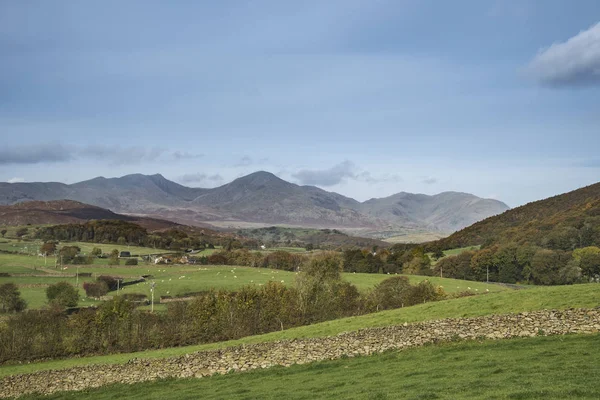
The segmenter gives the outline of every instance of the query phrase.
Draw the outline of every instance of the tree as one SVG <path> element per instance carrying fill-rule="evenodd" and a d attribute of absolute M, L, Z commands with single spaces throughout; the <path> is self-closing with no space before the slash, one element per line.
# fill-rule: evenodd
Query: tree
<path fill-rule="evenodd" d="M 564 282 L 560 277 L 567 275 L 562 273 L 562 269 L 567 268 L 567 265 L 571 257 L 570 253 L 566 252 L 541 249 L 536 252 L 531 261 L 531 276 L 533 283 L 549 285 L 558 284 L 569 283 L 571 282 Z"/>
<path fill-rule="evenodd" d="M 593 279 L 597 278 L 600 274 L 600 253 L 593 253 L 584 253 L 581 257 L 579 264 L 581 271 L 582 275 L 589 279 Z"/>
<path fill-rule="evenodd" d="M 59 250 L 59 254 L 61 261 L 62 264 L 68 264 L 72 262 L 79 253 L 81 249 L 77 246 L 64 246 Z"/>
<path fill-rule="evenodd" d="M 2 236 L 3 238 L 7 232 L 7 229 L 2 229 L 0 232 L 0 233 Z"/>
<path fill-rule="evenodd" d="M 439 247 L 434 250 L 432 255 L 433 259 L 437 261 L 438 260 L 444 257 L 445 255 L 444 251 L 440 248 Z"/>
<path fill-rule="evenodd" d="M 103 254 L 101 248 L 95 247 L 92 250 L 91 255 L 97 257 Z"/>
<path fill-rule="evenodd" d="M 334 299 L 334 295 L 337 287 L 341 280 L 342 264 L 343 266 L 342 257 L 337 253 L 329 252 L 317 255 L 313 257 L 301 267 L 295 282 L 299 297 L 299 305 L 300 311 L 306 322 L 312 322 L 324 320 L 332 317 L 332 312 L 330 304 Z"/>
<path fill-rule="evenodd" d="M 23 311 L 26 307 L 26 302 L 20 297 L 20 293 L 16 284 L 12 283 L 7 283 L 0 286 L 0 312 L 4 313 L 7 312 L 18 312 Z"/>
<path fill-rule="evenodd" d="M 113 249 L 110 254 L 110 264 L 114 265 L 118 265 L 119 263 L 119 252 L 117 249 Z"/>
<path fill-rule="evenodd" d="M 57 249 L 56 242 L 50 241 L 49 242 L 45 242 L 41 247 L 40 249 L 40 253 L 46 256 L 50 255 L 55 253 L 56 249 Z"/>
<path fill-rule="evenodd" d="M 422 275 L 430 275 L 431 273 L 430 264 L 431 266 L 431 261 L 428 256 L 424 254 L 421 254 L 416 256 L 410 261 L 403 264 L 403 272 L 407 274 Z M 445 257 L 442 261 L 446 260 Z"/>
<path fill-rule="evenodd" d="M 76 306 L 79 300 L 79 294 L 76 288 L 67 282 L 59 282 L 49 286 L 46 290 L 46 295 L 48 300 L 50 304 L 57 305 L 61 307 L 72 307 Z"/>
<path fill-rule="evenodd" d="M 103 281 L 98 281 L 96 282 L 85 282 L 83 285 L 87 297 L 99 298 L 107 294 L 109 290 L 107 283 Z"/>
<path fill-rule="evenodd" d="M 15 234 L 19 239 L 28 233 L 28 228 L 24 227 L 23 228 L 19 228 L 15 233 Z"/>
<path fill-rule="evenodd" d="M 371 294 L 371 298 L 377 311 L 403 307 L 404 305 L 408 305 L 407 300 L 411 287 L 410 283 L 408 278 L 403 276 L 395 276 L 384 280 L 375 286 L 374 290 Z"/>

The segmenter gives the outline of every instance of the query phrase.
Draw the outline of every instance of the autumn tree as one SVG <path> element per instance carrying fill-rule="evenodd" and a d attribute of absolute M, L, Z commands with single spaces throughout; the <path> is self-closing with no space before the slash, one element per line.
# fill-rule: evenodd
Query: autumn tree
<path fill-rule="evenodd" d="M 119 263 L 119 253 L 118 249 L 113 249 L 110 254 L 110 261 L 109 261 L 111 265 L 118 265 Z"/>
<path fill-rule="evenodd" d="M 573 257 L 575 261 L 581 270 L 582 275 L 589 280 L 598 277 L 600 274 L 600 248 L 593 246 L 589 246 L 584 248 L 578 249 L 573 252 Z"/>
<path fill-rule="evenodd" d="M 373 302 L 374 306 L 377 311 L 382 310 L 398 308 L 408 305 L 407 299 L 411 288 L 411 286 L 408 278 L 403 276 L 394 276 L 383 281 L 376 285 L 371 295 L 371 299 Z"/>
<path fill-rule="evenodd" d="M 16 284 L 9 282 L 0 286 L 0 312 L 4 313 L 9 312 L 20 312 L 26 308 L 26 302 L 20 296 L 20 292 Z"/>
<path fill-rule="evenodd" d="M 302 265 L 296 279 L 295 285 L 298 293 L 300 311 L 307 322 L 324 320 L 333 317 L 333 314 L 339 311 L 338 307 L 331 307 L 331 303 L 335 298 L 339 291 L 344 291 L 350 293 L 351 288 L 344 288 L 342 285 L 341 275 L 342 271 L 342 258 L 339 253 L 328 252 L 314 256 Z"/>
<path fill-rule="evenodd" d="M 52 241 L 48 241 L 43 244 L 40 248 L 40 253 L 46 256 L 50 255 L 55 253 L 57 248 L 56 243 L 57 242 Z"/>
<path fill-rule="evenodd" d="M 87 297 L 99 298 L 107 294 L 109 290 L 107 283 L 103 281 L 98 281 L 96 282 L 85 282 L 83 285 Z"/>
<path fill-rule="evenodd" d="M 80 252 L 82 250 L 77 246 L 64 246 L 59 250 L 59 254 L 61 261 L 62 264 L 67 264 L 71 263 Z"/>

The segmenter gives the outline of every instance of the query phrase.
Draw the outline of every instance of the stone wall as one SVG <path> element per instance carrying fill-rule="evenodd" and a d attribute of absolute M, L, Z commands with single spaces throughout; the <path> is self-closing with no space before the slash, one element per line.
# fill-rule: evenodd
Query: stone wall
<path fill-rule="evenodd" d="M 345 356 L 366 355 L 438 342 L 484 338 L 497 339 L 543 335 L 561 335 L 575 333 L 596 333 L 600 331 L 600 308 L 593 309 L 549 310 L 524 313 L 459 319 L 449 319 L 378 328 L 369 328 L 353 332 L 342 333 L 331 337 L 280 341 L 233 347 L 219 350 L 200 352 L 163 359 L 134 359 L 125 364 L 117 365 L 93 365 L 0 378 L 0 397 L 11 397 L 33 392 L 48 393 L 69 390 L 79 390 L 115 383 L 133 383 L 169 377 L 202 377 L 234 371 L 244 371 L 277 365 L 286 366 L 339 358 Z"/>

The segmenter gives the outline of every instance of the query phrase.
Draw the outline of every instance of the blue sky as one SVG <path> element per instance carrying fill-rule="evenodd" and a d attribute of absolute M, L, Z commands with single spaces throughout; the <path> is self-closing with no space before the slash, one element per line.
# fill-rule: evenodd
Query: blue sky
<path fill-rule="evenodd" d="M 93 2 L 0 1 L 0 181 L 58 181 L 71 183 L 99 176 L 113 177 L 133 173 L 156 173 L 189 186 L 213 187 L 257 170 L 267 170 L 295 183 L 311 184 L 362 200 L 403 191 L 433 194 L 452 189 L 497 198 L 515 206 L 597 182 L 600 175 L 600 3 L 596 0 L 488 0 L 456 1 L 430 0 L 208 1 L 103 1 Z"/>

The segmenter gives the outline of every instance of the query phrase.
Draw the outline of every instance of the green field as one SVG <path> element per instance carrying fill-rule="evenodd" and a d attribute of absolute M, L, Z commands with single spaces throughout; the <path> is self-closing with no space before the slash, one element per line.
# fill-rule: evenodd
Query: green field
<path fill-rule="evenodd" d="M 24 287 L 21 285 L 45 285 L 63 281 L 75 284 L 77 280 L 72 276 L 76 273 L 93 273 L 92 277 L 79 277 L 80 289 L 83 282 L 94 280 L 98 275 L 108 275 L 122 277 L 127 281 L 136 279 L 144 275 L 153 276 L 144 282 L 124 287 L 120 293 L 141 293 L 151 297 L 150 284 L 155 282 L 155 303 L 162 296 L 176 296 L 213 289 L 235 290 L 245 285 L 263 285 L 269 281 L 274 281 L 289 285 L 293 284 L 296 274 L 292 272 L 260 268 L 225 266 L 171 265 L 158 265 L 151 264 L 134 266 L 109 266 L 93 265 L 71 266 L 55 271 L 52 267 L 47 269 L 52 272 L 64 273 L 66 277 L 46 276 L 34 277 L 28 276 L 0 277 L 0 283 L 14 282 L 22 288 L 22 296 L 28 303 L 28 308 L 39 308 L 45 305 L 44 295 L 45 287 L 33 288 Z M 436 277 L 414 276 L 407 276 L 413 285 L 428 278 L 434 285 L 441 285 L 447 293 L 469 291 L 476 293 L 495 292 L 509 290 L 504 286 Z M 391 275 L 343 273 L 343 278 L 354 284 L 361 291 L 368 290 Z M 38 273 L 39 269 L 14 266 L 0 266 L 0 272 L 12 270 L 23 272 Z M 36 257 L 6 255 L 0 255 L 0 260 L 7 258 L 23 258 L 27 261 Z M 91 304 L 84 297 L 84 291 L 80 290 L 82 298 L 80 305 Z M 42 296 L 35 292 L 41 292 Z"/>
<path fill-rule="evenodd" d="M 223 375 L 199 379 L 172 379 L 129 385 L 113 385 L 81 392 L 65 392 L 42 397 L 46 399 L 132 399 L 307 399 L 324 398 L 356 399 L 538 399 L 600 398 L 600 385 L 596 384 L 600 373 L 598 358 L 600 350 L 600 335 L 573 335 L 560 337 L 539 337 L 493 341 L 449 343 L 369 356 L 322 362 Z M 25 399 L 38 398 L 26 395 Z"/>
<path fill-rule="evenodd" d="M 424 280 L 429 280 L 433 285 L 442 287 L 446 293 L 466 292 L 479 293 L 496 292 L 510 290 L 506 286 L 495 284 L 487 284 L 484 282 L 469 281 L 456 279 L 413 275 L 401 275 L 407 277 L 411 284 L 416 284 Z M 351 273 L 344 273 L 342 277 L 357 286 L 361 291 L 373 287 L 381 281 L 394 275 Z"/>
<path fill-rule="evenodd" d="M 128 251 L 132 254 L 142 255 L 151 254 L 164 253 L 169 251 L 147 247 L 134 246 L 111 244 L 107 244 L 83 242 L 60 242 L 59 247 L 66 246 L 77 246 L 81 248 L 81 254 L 89 254 L 95 247 L 100 248 L 105 253 L 110 253 L 113 249 L 117 249 L 119 252 L 124 251 Z M 14 239 L 4 239 L 0 241 L 0 250 L 23 252 L 24 253 L 37 255 L 39 248 L 44 242 L 39 240 L 25 241 L 21 241 Z"/>
<path fill-rule="evenodd" d="M 453 256 L 454 256 L 466 251 L 470 251 L 479 250 L 481 246 L 477 245 L 478 246 L 471 246 L 459 248 L 452 249 L 443 251 L 444 255 L 444 257 Z M 431 260 L 432 265 L 435 265 L 439 260 L 443 259 L 443 257 L 437 260 L 436 261 L 433 257 L 433 253 L 427 253 L 427 254 Z"/>
<path fill-rule="evenodd" d="M 92 280 L 99 275 L 108 275 L 122 277 L 125 281 L 137 279 L 143 275 L 151 275 L 147 282 L 125 287 L 122 293 L 144 293 L 150 298 L 150 283 L 155 282 L 155 302 L 161 296 L 176 296 L 213 289 L 234 290 L 248 284 L 263 285 L 269 281 L 281 282 L 287 285 L 293 284 L 296 273 L 285 271 L 260 268 L 225 266 L 179 265 L 159 265 L 141 262 L 136 266 L 116 266 L 108 265 L 110 259 L 95 259 L 93 265 L 55 267 L 54 257 L 46 258 L 21 254 L 0 254 L 0 272 L 19 274 L 33 273 L 42 275 L 48 273 L 66 275 L 62 277 L 49 276 L 33 277 L 0 277 L 0 284 L 13 282 L 21 286 L 22 297 L 28 302 L 28 308 L 40 308 L 46 304 L 44 296 L 45 287 L 33 288 L 22 285 L 46 285 L 65 280 L 74 285 L 77 281 L 73 276 L 76 272 L 83 273 L 93 273 L 92 278 L 80 278 L 79 282 L 82 299 L 80 305 L 90 304 L 90 300 L 85 298 L 81 286 L 83 282 Z M 427 278 L 435 285 L 440 285 L 448 293 L 468 291 L 476 293 L 494 292 L 508 290 L 505 286 L 435 277 L 413 276 L 407 275 L 413 285 Z M 344 273 L 343 277 L 363 292 L 370 289 L 391 275 Z M 143 251 L 154 250 L 147 248 L 139 248 Z M 86 243 L 90 250 L 94 244 Z M 24 242 L 20 242 L 11 245 L 24 245 Z M 83 247 L 83 243 L 74 243 Z M 209 252 L 216 250 L 205 250 Z"/>
<path fill-rule="evenodd" d="M 180 355 L 197 351 L 254 343 L 298 338 L 331 336 L 343 332 L 358 330 L 362 328 L 397 325 L 406 322 L 414 322 L 450 318 L 472 317 L 495 314 L 513 313 L 546 309 L 564 309 L 574 307 L 596 307 L 600 305 L 600 285 L 596 284 L 543 287 L 537 287 L 526 290 L 500 292 L 430 303 L 393 310 L 325 322 L 231 341 L 191 346 L 103 356 L 78 358 L 20 365 L 10 365 L 0 366 L 0 376 L 32 372 L 39 370 L 65 368 L 93 363 L 124 363 L 133 358 L 161 358 Z"/>

